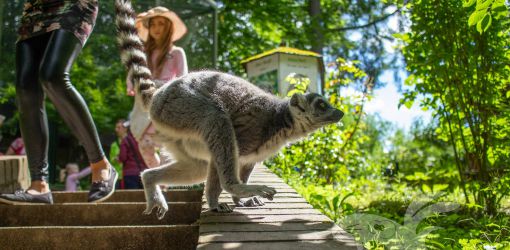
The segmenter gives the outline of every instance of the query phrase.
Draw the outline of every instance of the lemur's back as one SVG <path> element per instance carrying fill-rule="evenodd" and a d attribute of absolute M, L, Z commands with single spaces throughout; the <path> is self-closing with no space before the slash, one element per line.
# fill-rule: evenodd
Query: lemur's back
<path fill-rule="evenodd" d="M 281 100 L 263 91 L 257 87 L 241 78 L 223 73 L 211 71 L 203 71 L 199 72 L 193 72 L 173 81 L 171 84 L 165 85 L 156 92 L 153 102 L 155 115 L 157 115 L 158 111 L 168 100 L 168 98 L 182 98 L 191 97 L 209 101 L 211 105 L 217 106 L 227 113 L 231 114 L 238 112 L 243 111 L 242 107 L 248 102 L 252 105 L 259 105 L 266 106 Z"/>
<path fill-rule="evenodd" d="M 233 126 L 223 128 L 227 130 L 233 127 L 241 155 L 249 154 L 260 147 L 271 134 L 275 127 L 275 111 L 287 107 L 287 102 L 269 94 L 248 82 L 240 78 L 226 74 L 210 71 L 191 73 L 168 84 L 158 90 L 154 95 L 150 111 L 152 120 L 159 123 L 177 130 L 177 134 L 196 131 L 200 133 L 207 133 L 208 124 L 214 124 L 218 114 L 228 116 Z M 278 122 L 284 121 L 283 116 Z"/>

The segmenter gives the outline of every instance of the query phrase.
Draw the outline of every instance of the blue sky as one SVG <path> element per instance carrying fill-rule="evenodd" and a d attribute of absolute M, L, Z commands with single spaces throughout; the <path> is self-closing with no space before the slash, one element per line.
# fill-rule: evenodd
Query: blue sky
<path fill-rule="evenodd" d="M 432 116 L 430 111 L 423 111 L 419 106 L 419 101 L 415 101 L 412 107 L 409 109 L 404 106 L 398 108 L 399 101 L 402 97 L 402 94 L 398 92 L 397 85 L 406 88 L 402 83 L 395 83 L 392 71 L 385 71 L 377 80 L 377 81 L 386 83 L 385 87 L 379 88 L 374 91 L 372 100 L 365 105 L 365 111 L 370 114 L 378 113 L 382 118 L 393 123 L 398 127 L 406 129 L 409 129 L 413 121 L 421 117 L 424 121 L 429 122 Z M 399 26 L 398 20 L 396 16 L 393 16 L 388 19 L 387 25 L 390 30 L 397 31 Z M 385 40 L 384 43 L 385 50 L 390 54 L 399 52 L 395 50 L 396 43 Z M 350 33 L 349 40 L 358 41 L 362 38 L 360 32 L 354 31 Z M 402 68 L 402 71 L 398 72 L 402 81 L 406 79 L 407 75 Z M 393 12 L 396 8 L 393 6 L 389 6 L 385 12 L 388 13 Z"/>
<path fill-rule="evenodd" d="M 391 72 L 385 72 L 380 78 L 380 80 L 387 83 L 385 87 L 374 90 L 373 97 L 365 106 L 365 111 L 370 114 L 378 113 L 383 119 L 394 123 L 398 127 L 406 129 L 409 129 L 413 121 L 421 117 L 424 121 L 429 122 L 431 119 L 431 111 L 424 111 L 419 107 L 419 103 L 417 100 L 410 109 L 404 106 L 398 107 L 399 100 L 402 98 L 402 94 L 398 92 L 398 88 L 396 86 Z M 403 81 L 406 78 L 402 78 Z"/>

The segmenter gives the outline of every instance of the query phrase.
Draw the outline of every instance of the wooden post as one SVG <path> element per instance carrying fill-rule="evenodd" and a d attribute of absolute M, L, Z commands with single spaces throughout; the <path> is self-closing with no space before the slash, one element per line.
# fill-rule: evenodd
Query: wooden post
<path fill-rule="evenodd" d="M 4 1 L 0 1 L 0 58 L 2 58 L 3 38 L 3 32 L 4 26 L 3 19 L 5 6 L 5 2 Z"/>
<path fill-rule="evenodd" d="M 0 156 L 0 193 L 13 193 L 15 190 L 20 189 L 26 190 L 30 185 L 30 177 L 28 169 L 28 165 L 26 156 Z"/>

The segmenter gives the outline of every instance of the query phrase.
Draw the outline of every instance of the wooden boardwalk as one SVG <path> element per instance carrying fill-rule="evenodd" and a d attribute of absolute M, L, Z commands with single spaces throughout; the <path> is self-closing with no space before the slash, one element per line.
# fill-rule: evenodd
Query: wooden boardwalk
<path fill-rule="evenodd" d="M 227 214 L 211 213 L 208 209 L 204 196 L 201 216 L 199 222 L 200 235 L 197 249 L 204 249 L 208 250 L 215 249 L 262 249 L 266 250 L 275 249 L 281 250 L 290 249 L 294 250 L 303 249 L 309 249 L 318 250 L 327 249 L 344 250 L 357 249 L 357 245 L 350 235 L 336 225 L 328 218 L 310 205 L 292 188 L 263 166 L 259 165 L 253 171 L 249 183 L 266 185 L 276 188 L 278 192 L 273 201 L 264 200 L 266 205 L 261 207 L 249 208 L 235 208 L 233 213 Z M 220 202 L 227 202 L 233 205 L 230 195 L 223 192 L 220 197 Z"/>

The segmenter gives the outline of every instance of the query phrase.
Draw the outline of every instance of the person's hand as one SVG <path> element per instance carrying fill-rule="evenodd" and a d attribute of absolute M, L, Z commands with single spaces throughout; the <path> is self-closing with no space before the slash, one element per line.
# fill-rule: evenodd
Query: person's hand
<path fill-rule="evenodd" d="M 60 181 L 60 182 L 64 182 L 66 177 L 66 169 L 60 169 L 59 177 Z"/>
<path fill-rule="evenodd" d="M 125 93 L 129 96 L 135 96 L 135 94 L 134 87 L 132 83 L 128 81 L 127 84 L 127 93 Z"/>

